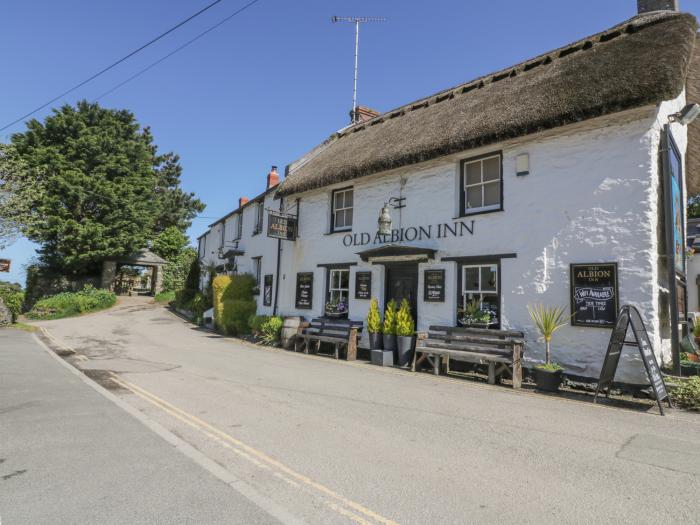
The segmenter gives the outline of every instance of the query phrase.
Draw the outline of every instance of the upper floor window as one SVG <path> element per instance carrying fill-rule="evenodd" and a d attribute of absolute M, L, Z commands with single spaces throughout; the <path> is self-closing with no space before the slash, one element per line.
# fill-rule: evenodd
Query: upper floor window
<path fill-rule="evenodd" d="M 239 240 L 242 236 L 243 215 L 242 212 L 237 215 L 236 220 L 236 235 L 234 240 Z"/>
<path fill-rule="evenodd" d="M 225 250 L 225 244 L 226 238 L 225 240 L 226 231 L 226 227 L 225 229 L 226 224 L 225 220 L 224 220 L 221 225 L 220 234 L 221 232 L 220 243 L 220 250 L 223 251 Z"/>
<path fill-rule="evenodd" d="M 502 209 L 502 183 L 501 154 L 497 153 L 477 158 L 462 161 L 460 178 L 461 185 L 460 206 L 462 215 Z"/>
<path fill-rule="evenodd" d="M 255 213 L 256 213 L 255 222 L 253 233 L 253 235 L 259 234 L 263 231 L 264 213 L 264 202 L 260 202 L 256 204 Z"/>
<path fill-rule="evenodd" d="M 343 231 L 352 229 L 353 217 L 353 191 L 352 187 L 333 191 L 332 196 L 332 231 Z"/>

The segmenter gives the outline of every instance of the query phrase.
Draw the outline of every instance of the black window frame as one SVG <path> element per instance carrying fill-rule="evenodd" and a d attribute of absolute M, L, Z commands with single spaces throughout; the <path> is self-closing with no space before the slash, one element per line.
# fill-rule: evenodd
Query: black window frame
<path fill-rule="evenodd" d="M 242 230 L 243 220 L 242 222 L 243 215 L 242 211 L 236 214 L 235 236 L 233 240 L 233 241 L 237 241 L 241 239 L 242 237 Z"/>
<path fill-rule="evenodd" d="M 262 202 L 257 202 L 255 206 L 255 222 L 252 234 L 254 236 L 259 234 L 263 231 L 264 221 L 264 201 Z"/>
<path fill-rule="evenodd" d="M 344 315 L 339 316 L 335 315 L 332 317 L 339 318 L 349 318 L 350 302 L 350 280 L 351 274 L 350 265 L 345 265 L 339 264 L 337 265 L 326 265 L 325 294 L 325 299 L 323 307 L 323 315 L 327 317 L 326 306 L 330 301 L 331 291 L 331 273 L 334 271 L 347 271 L 348 277 L 347 300 L 347 310 Z"/>
<path fill-rule="evenodd" d="M 496 151 L 460 160 L 459 163 L 459 209 L 458 218 L 489 213 L 499 212 L 504 210 L 504 188 L 503 165 L 503 154 L 502 150 Z M 478 208 L 471 211 L 467 211 L 466 206 L 465 173 L 465 165 L 471 163 L 489 158 L 497 156 L 499 159 L 499 170 L 500 198 L 499 207 L 490 209 Z"/>
<path fill-rule="evenodd" d="M 262 274 L 262 256 L 250 257 L 253 262 L 255 271 L 254 275 L 256 282 L 257 291 L 256 295 L 260 293 Z"/>
<path fill-rule="evenodd" d="M 334 189 L 331 193 L 330 218 L 330 233 L 343 232 L 348 232 L 352 231 L 354 223 L 354 204 L 355 200 L 354 195 L 354 186 L 346 186 L 346 187 Z M 337 193 L 345 192 L 352 191 L 353 193 L 353 207 L 352 205 L 353 217 L 352 224 L 348 227 L 346 226 L 339 228 L 336 227 L 335 222 L 335 216 L 336 212 L 335 205 L 335 197 Z M 344 210 L 349 208 L 343 208 Z"/>

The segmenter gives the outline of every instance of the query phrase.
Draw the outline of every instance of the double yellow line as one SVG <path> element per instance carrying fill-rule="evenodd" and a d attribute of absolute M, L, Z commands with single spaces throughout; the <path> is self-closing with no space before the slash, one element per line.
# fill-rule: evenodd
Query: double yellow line
<path fill-rule="evenodd" d="M 136 385 L 125 380 L 112 373 L 111 378 L 115 383 L 126 389 L 180 421 L 202 433 L 262 469 L 273 471 L 274 475 L 293 486 L 304 486 L 323 496 L 327 506 L 339 514 L 361 525 L 373 525 L 377 523 L 384 525 L 398 525 L 397 523 L 345 497 L 322 484 L 294 470 L 277 460 L 215 427 L 200 418 L 181 409 Z"/>

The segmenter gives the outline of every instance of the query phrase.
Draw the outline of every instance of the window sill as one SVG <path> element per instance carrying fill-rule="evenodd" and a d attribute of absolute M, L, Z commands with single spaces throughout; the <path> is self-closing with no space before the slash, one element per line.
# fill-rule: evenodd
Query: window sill
<path fill-rule="evenodd" d="M 464 213 L 456 217 L 453 217 L 453 220 L 457 220 L 463 218 L 477 215 L 490 214 L 490 213 L 503 212 L 505 208 L 501 207 L 500 208 L 488 209 L 485 210 L 481 209 L 475 210 L 470 212 Z"/>
<path fill-rule="evenodd" d="M 324 235 L 346 234 L 351 233 L 352 233 L 352 228 L 348 229 L 338 230 L 336 230 L 325 233 Z"/>

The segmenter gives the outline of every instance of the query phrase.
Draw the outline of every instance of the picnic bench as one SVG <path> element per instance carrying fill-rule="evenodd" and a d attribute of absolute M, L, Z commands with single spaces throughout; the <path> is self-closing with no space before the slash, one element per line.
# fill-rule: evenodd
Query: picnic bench
<path fill-rule="evenodd" d="M 524 332 L 509 330 L 482 329 L 463 327 L 430 326 L 428 332 L 419 332 L 412 365 L 412 371 L 425 360 L 432 366 L 434 374 L 440 375 L 440 360 L 444 361 L 446 373 L 449 373 L 449 360 L 488 365 L 488 384 L 495 384 L 505 372 L 512 378 L 513 388 L 520 388 L 522 380 L 521 358 L 524 350 Z"/>
<path fill-rule="evenodd" d="M 334 355 L 335 359 L 339 359 L 340 347 L 345 348 L 345 359 L 349 361 L 357 359 L 357 338 L 363 327 L 362 321 L 353 321 L 346 319 L 322 318 L 315 318 L 309 323 L 308 327 L 304 328 L 300 337 L 297 338 L 297 343 L 294 350 L 299 351 L 299 347 L 303 346 L 304 353 L 308 353 L 313 352 L 314 342 L 316 354 L 318 353 L 322 343 L 330 343 L 334 345 Z"/>

